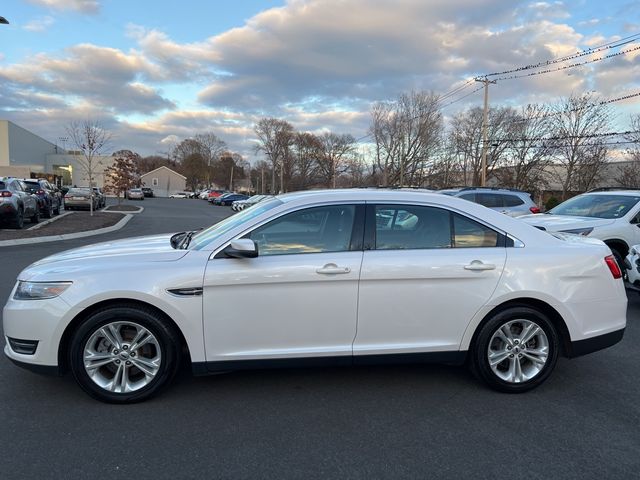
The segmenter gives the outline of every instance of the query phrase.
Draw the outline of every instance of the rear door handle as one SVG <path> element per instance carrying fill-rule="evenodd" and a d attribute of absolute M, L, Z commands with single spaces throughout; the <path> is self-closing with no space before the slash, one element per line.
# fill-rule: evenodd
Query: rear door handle
<path fill-rule="evenodd" d="M 476 260 L 473 260 L 470 265 L 466 265 L 465 264 L 464 269 L 474 271 L 480 271 L 493 270 L 497 267 L 493 264 L 486 264 L 480 261 Z"/>
<path fill-rule="evenodd" d="M 351 272 L 351 269 L 348 267 L 340 267 L 333 263 L 329 263 L 320 268 L 316 269 L 317 274 L 347 274 Z"/>

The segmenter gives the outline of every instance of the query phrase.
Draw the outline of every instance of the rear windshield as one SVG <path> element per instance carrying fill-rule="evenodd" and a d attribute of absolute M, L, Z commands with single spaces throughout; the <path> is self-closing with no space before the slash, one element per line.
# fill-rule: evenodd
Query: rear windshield
<path fill-rule="evenodd" d="M 620 218 L 626 215 L 640 200 L 640 194 L 636 196 L 626 195 L 601 195 L 587 194 L 571 198 L 549 211 L 548 214 L 559 215 L 565 215 L 589 217 L 608 219 Z"/>
<path fill-rule="evenodd" d="M 0 190 L 3 190 L 7 188 L 5 182 L 0 181 Z"/>
<path fill-rule="evenodd" d="M 88 196 L 90 193 L 88 189 L 73 188 L 68 191 L 68 194 L 77 195 L 83 195 Z"/>
<path fill-rule="evenodd" d="M 30 193 L 34 193 L 41 189 L 39 183 L 33 182 L 24 182 L 26 189 L 26 191 Z"/>

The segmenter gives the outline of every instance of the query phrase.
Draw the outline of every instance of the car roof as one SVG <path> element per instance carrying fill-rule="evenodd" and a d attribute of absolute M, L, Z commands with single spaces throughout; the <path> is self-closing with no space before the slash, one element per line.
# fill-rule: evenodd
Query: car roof
<path fill-rule="evenodd" d="M 605 195 L 605 196 L 610 195 L 638 196 L 640 196 L 640 190 L 623 190 L 625 189 L 618 190 L 614 190 L 613 189 L 609 190 L 593 191 L 583 193 L 582 195 L 596 195 L 600 196 Z"/>

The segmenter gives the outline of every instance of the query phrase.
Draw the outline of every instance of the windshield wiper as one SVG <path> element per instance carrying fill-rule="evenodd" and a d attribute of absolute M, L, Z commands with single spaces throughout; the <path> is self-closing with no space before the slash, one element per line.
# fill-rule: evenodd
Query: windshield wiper
<path fill-rule="evenodd" d="M 175 234 L 171 236 L 170 241 L 172 248 L 176 249 L 178 246 L 179 240 L 187 233 L 183 231 Z"/>
<path fill-rule="evenodd" d="M 195 230 L 194 230 L 187 233 L 182 240 L 179 248 L 183 249 L 187 249 L 190 243 L 193 236 L 198 232 L 202 230 L 202 228 L 199 229 Z"/>

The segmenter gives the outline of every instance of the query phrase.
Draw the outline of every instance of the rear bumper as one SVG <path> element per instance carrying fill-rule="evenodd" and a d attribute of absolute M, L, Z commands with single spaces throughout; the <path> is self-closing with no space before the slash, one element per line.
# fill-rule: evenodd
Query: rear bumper
<path fill-rule="evenodd" d="M 624 328 L 608 333 L 585 339 L 571 342 L 569 356 L 570 358 L 574 358 L 607 348 L 614 345 L 622 340 L 624 334 L 625 328 Z"/>

